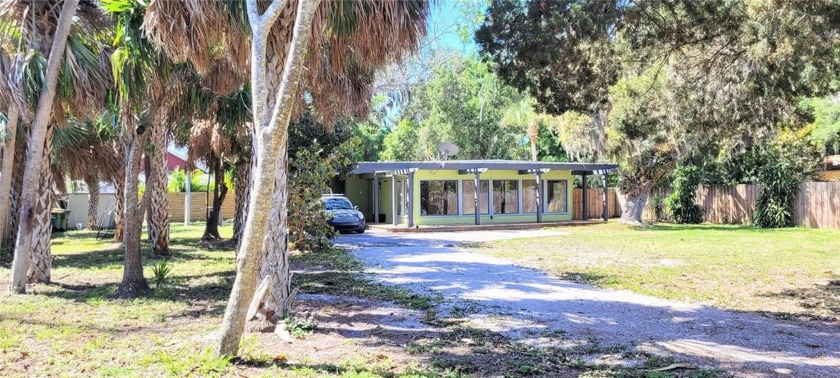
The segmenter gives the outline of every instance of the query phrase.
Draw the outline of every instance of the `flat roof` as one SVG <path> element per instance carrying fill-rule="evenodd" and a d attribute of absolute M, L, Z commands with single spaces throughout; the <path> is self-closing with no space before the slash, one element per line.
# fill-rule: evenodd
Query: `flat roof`
<path fill-rule="evenodd" d="M 359 162 L 351 173 L 356 174 L 368 174 L 382 172 L 402 171 L 411 169 L 426 170 L 466 170 L 482 168 L 496 170 L 534 170 L 538 169 L 561 170 L 573 170 L 575 174 L 592 173 L 596 171 L 613 171 L 618 168 L 618 164 L 612 163 L 583 163 L 561 162 L 522 161 L 514 160 L 451 160 L 447 161 L 411 161 L 389 162 Z"/>

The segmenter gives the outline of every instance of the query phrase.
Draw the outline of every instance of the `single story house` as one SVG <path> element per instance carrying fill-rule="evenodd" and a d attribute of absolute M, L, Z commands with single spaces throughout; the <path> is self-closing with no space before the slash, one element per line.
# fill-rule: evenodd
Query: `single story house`
<path fill-rule="evenodd" d="M 606 174 L 617 169 L 617 163 L 570 163 L 502 160 L 453 160 L 433 162 L 360 162 L 344 182 L 344 193 L 365 215 L 368 223 L 388 223 L 396 226 L 477 224 L 569 221 L 572 217 L 572 185 L 574 175 L 581 175 L 585 184 L 587 175 L 599 175 L 606 186 Z"/>

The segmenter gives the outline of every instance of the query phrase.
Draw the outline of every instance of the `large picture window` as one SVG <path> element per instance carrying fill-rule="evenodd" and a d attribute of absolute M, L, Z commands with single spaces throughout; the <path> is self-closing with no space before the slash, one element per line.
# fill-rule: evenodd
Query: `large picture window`
<path fill-rule="evenodd" d="M 519 195 L 518 180 L 493 180 L 493 214 L 517 214 L 519 211 L 518 201 L 519 203 Z"/>
<path fill-rule="evenodd" d="M 420 188 L 421 215 L 458 215 L 457 188 L 457 181 L 450 180 L 444 181 L 420 181 Z"/>
<path fill-rule="evenodd" d="M 568 212 L 568 195 L 567 180 L 546 180 L 547 198 L 547 207 L 546 212 L 553 213 L 561 213 Z"/>
<path fill-rule="evenodd" d="M 522 205 L 524 213 L 536 213 L 538 208 L 537 184 L 537 180 L 522 180 Z"/>
<path fill-rule="evenodd" d="M 463 214 L 475 214 L 475 185 L 474 180 L 462 180 L 462 204 Z M 489 182 L 486 180 L 480 180 L 479 185 L 480 185 L 479 198 L 480 214 L 489 214 Z"/>

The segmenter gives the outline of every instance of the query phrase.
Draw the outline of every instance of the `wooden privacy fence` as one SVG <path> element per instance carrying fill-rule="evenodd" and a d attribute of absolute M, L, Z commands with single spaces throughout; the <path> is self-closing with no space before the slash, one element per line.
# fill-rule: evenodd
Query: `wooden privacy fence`
<path fill-rule="evenodd" d="M 697 203 L 704 210 L 704 222 L 719 224 L 748 224 L 752 222 L 759 193 L 759 186 L 755 184 L 741 184 L 730 187 L 717 185 L 699 187 L 697 191 Z M 801 185 L 800 191 L 793 206 L 793 220 L 795 225 L 804 227 L 840 229 L 840 182 L 808 182 Z M 646 206 L 642 217 L 647 220 L 655 220 L 654 211 L 655 202 L 654 197 L 658 196 L 663 200 L 672 192 L 671 188 L 654 191 Z M 623 204 L 623 197 L 619 195 L 619 202 Z M 619 205 L 619 215 L 621 210 Z"/>
<path fill-rule="evenodd" d="M 599 188 L 589 188 L 587 195 L 589 216 L 584 218 L 583 209 L 583 189 L 579 188 L 574 188 L 573 195 L 572 219 L 578 220 L 583 219 L 600 219 L 603 215 L 603 189 Z M 608 218 L 617 217 L 621 215 L 621 210 L 618 204 L 615 188 L 608 188 L 607 195 L 607 200 L 608 204 L 607 208 Z"/>
<path fill-rule="evenodd" d="M 208 197 L 205 192 L 192 192 L 190 198 L 190 221 L 205 221 L 207 218 L 207 208 L 212 206 L 212 195 Z M 186 194 L 181 192 L 176 193 L 168 193 L 168 199 L 170 220 L 174 222 L 184 222 L 185 198 Z M 235 209 L 235 193 L 229 189 L 221 208 L 221 215 L 222 219 L 230 219 L 234 217 Z"/>

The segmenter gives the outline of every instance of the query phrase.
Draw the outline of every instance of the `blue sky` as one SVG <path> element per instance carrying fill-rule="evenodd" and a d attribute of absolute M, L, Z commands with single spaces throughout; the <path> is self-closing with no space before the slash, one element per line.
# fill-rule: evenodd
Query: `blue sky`
<path fill-rule="evenodd" d="M 472 33 L 479 24 L 475 18 L 487 8 L 481 0 L 467 0 L 463 1 L 449 0 L 442 0 L 432 5 L 427 24 L 428 36 L 431 46 L 448 50 L 460 51 L 467 54 L 477 52 L 477 47 L 473 41 Z M 468 30 L 469 41 L 464 41 L 461 35 L 461 30 Z"/>

